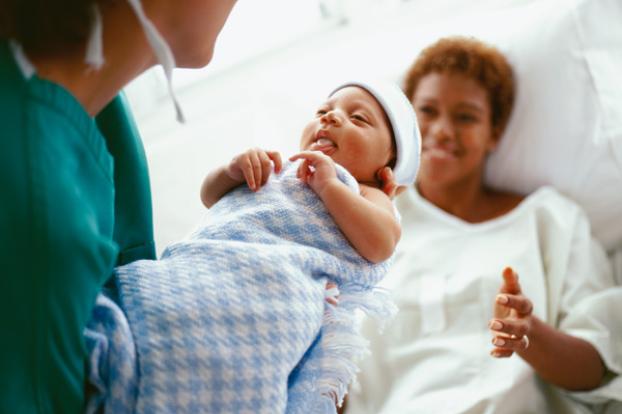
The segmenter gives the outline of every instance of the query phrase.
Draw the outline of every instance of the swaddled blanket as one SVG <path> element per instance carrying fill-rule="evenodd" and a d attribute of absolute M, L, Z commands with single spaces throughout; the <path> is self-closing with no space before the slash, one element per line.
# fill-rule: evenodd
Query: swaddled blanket
<path fill-rule="evenodd" d="M 127 395 L 108 395 L 113 399 L 127 399 L 138 413 L 164 412 L 251 413 L 335 413 L 335 400 L 340 400 L 355 371 L 354 359 L 365 351 L 364 341 L 357 335 L 355 308 L 387 317 L 393 309 L 387 295 L 372 289 L 386 273 L 388 263 L 373 264 L 364 259 L 351 247 L 315 193 L 295 176 L 298 163 L 287 163 L 281 173 L 272 175 L 266 186 L 254 193 L 243 185 L 229 193 L 210 209 L 205 224 L 185 240 L 168 247 L 159 261 L 139 261 L 117 269 L 116 276 L 120 305 L 128 319 L 138 357 L 137 370 L 138 388 Z M 339 305 L 334 307 L 325 302 L 327 280 L 335 282 L 340 290 Z M 358 193 L 358 183 L 338 165 L 338 177 Z M 125 378 L 122 382 L 132 384 L 136 382 Z M 129 376 L 126 370 L 118 375 Z"/>

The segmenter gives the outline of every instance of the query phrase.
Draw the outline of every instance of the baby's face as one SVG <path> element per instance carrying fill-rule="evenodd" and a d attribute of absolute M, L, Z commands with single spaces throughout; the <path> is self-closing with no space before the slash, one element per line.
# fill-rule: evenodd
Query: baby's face
<path fill-rule="evenodd" d="M 382 107 L 370 93 L 360 87 L 350 86 L 339 90 L 318 108 L 315 118 L 309 122 L 303 131 L 300 145 L 302 150 L 314 150 L 321 151 L 345 168 L 360 182 L 375 185 L 377 171 L 388 164 L 393 157 L 392 135 L 388 119 Z"/>

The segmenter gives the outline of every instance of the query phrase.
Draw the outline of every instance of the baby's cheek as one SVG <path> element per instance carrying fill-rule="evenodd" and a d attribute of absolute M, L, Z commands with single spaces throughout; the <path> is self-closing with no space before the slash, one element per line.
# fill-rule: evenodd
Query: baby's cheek
<path fill-rule="evenodd" d="M 303 129 L 302 134 L 300 140 L 300 149 L 302 150 L 306 149 L 312 144 L 314 136 L 314 131 L 315 131 L 313 123 L 310 123 Z"/>

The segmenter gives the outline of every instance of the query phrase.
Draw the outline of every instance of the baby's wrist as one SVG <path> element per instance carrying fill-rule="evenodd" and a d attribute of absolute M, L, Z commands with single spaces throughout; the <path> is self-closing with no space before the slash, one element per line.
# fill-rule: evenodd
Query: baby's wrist
<path fill-rule="evenodd" d="M 336 191 L 340 191 L 342 187 L 346 186 L 336 177 L 327 180 L 321 187 L 317 189 L 317 193 L 319 197 L 323 200 L 328 197 Z"/>
<path fill-rule="evenodd" d="M 224 176 L 236 184 L 242 184 L 245 180 L 244 176 L 241 169 L 235 167 L 237 166 L 233 163 L 222 167 L 223 168 L 222 172 Z"/>

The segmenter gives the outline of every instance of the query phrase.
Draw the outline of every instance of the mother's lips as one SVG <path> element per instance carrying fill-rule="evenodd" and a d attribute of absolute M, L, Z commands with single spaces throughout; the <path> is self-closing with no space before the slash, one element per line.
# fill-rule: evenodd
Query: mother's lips
<path fill-rule="evenodd" d="M 455 158 L 457 154 L 455 149 L 451 148 L 447 148 L 442 146 L 422 146 L 422 150 L 426 155 L 434 157 L 449 158 Z"/>

